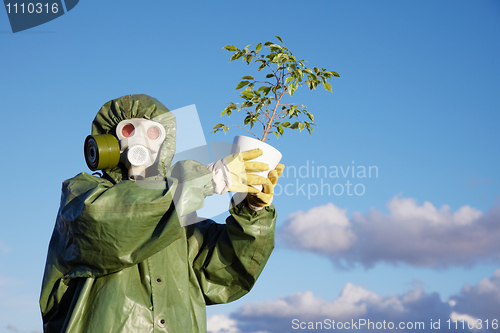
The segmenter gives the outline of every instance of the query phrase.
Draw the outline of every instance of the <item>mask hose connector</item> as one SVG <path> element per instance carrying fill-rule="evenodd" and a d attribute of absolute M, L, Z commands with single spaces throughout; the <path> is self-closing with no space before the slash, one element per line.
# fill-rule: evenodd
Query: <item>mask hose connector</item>
<path fill-rule="evenodd" d="M 143 166 L 131 166 L 128 171 L 129 179 L 132 180 L 138 181 L 139 180 L 144 180 L 145 178 L 145 172 L 146 168 Z"/>

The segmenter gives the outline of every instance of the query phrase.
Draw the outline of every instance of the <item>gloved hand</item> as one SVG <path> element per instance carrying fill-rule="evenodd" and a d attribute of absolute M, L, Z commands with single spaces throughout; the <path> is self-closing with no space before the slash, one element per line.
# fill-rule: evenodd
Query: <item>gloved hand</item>
<path fill-rule="evenodd" d="M 262 191 L 257 193 L 249 193 L 247 196 L 247 201 L 249 205 L 252 209 L 257 211 L 271 204 L 273 199 L 274 192 L 274 188 L 277 183 L 279 177 L 282 173 L 285 167 L 283 164 L 278 164 L 278 166 L 273 170 L 269 172 L 267 181 L 263 186 Z"/>
<path fill-rule="evenodd" d="M 248 172 L 260 172 L 268 170 L 269 166 L 265 163 L 257 162 L 248 162 L 262 155 L 263 153 L 261 149 L 257 148 L 239 153 L 230 155 L 225 158 L 210 164 L 206 167 L 213 172 L 213 178 L 214 192 L 218 194 L 223 194 L 227 192 L 238 192 L 259 193 L 259 190 L 248 185 L 263 185 L 267 183 L 268 179 Z"/>

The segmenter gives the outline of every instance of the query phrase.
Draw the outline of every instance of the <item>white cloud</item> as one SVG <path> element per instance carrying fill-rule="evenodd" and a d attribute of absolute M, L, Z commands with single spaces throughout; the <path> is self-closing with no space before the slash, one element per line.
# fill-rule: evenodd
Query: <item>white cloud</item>
<path fill-rule="evenodd" d="M 288 247 L 317 253 L 327 256 L 336 264 L 343 267 L 360 263 L 368 268 L 382 261 L 395 264 L 404 263 L 421 267 L 441 268 L 451 266 L 470 266 L 480 262 L 500 262 L 500 222 L 500 205 L 493 206 L 486 214 L 470 206 L 463 206 L 453 213 L 447 204 L 438 209 L 428 201 L 419 206 L 415 199 L 395 197 L 387 204 L 389 215 L 373 208 L 365 215 L 355 211 L 350 219 L 346 217 L 347 209 L 341 209 L 330 203 L 326 205 L 313 208 L 306 212 L 299 212 L 289 215 L 285 220 L 284 226 L 278 231 L 278 235 Z"/>
<path fill-rule="evenodd" d="M 395 327 L 401 323 L 414 325 L 414 329 L 397 328 L 399 332 L 411 332 L 415 330 L 417 323 L 424 323 L 419 331 L 430 331 L 431 319 L 434 324 L 439 320 L 441 325 L 441 329 L 447 329 L 447 320 L 463 320 L 477 323 L 477 319 L 488 319 L 498 318 L 500 305 L 500 269 L 492 277 L 483 279 L 475 286 L 464 286 L 463 290 L 448 301 L 442 301 L 438 293 L 427 293 L 422 289 L 414 289 L 402 295 L 398 295 L 383 297 L 361 287 L 348 283 L 343 288 L 338 298 L 331 301 L 327 301 L 309 291 L 295 293 L 285 297 L 269 301 L 248 303 L 231 315 L 231 328 L 240 333 L 263 331 L 274 333 L 293 331 L 292 325 L 293 321 L 309 323 L 326 322 L 353 322 L 370 321 L 374 323 L 386 321 L 394 323 Z M 363 326 L 355 330 L 359 332 L 374 331 L 368 330 Z M 475 309 L 480 298 L 482 302 L 482 308 Z M 488 332 L 497 331 L 490 326 Z M 467 329 L 455 331 L 474 332 Z M 484 296 L 492 294 L 496 296 L 488 298 Z M 332 330 L 324 326 L 325 331 Z M 487 307 L 490 311 L 484 312 Z M 322 330 L 314 329 L 319 332 Z"/>
<path fill-rule="evenodd" d="M 468 327 L 469 325 L 468 324 L 470 323 L 470 327 L 475 328 L 476 328 L 475 325 L 478 319 L 466 314 L 460 314 L 456 312 L 452 312 L 450 316 L 450 319 L 455 322 L 459 322 L 463 321 Z"/>
<path fill-rule="evenodd" d="M 286 297 L 271 301 L 250 303 L 245 305 L 232 315 L 242 332 L 250 332 L 256 330 L 269 330 L 269 332 L 291 332 L 293 320 L 300 322 L 330 322 L 358 322 L 362 320 L 376 322 L 392 322 L 396 325 L 400 322 L 423 322 L 428 326 L 431 318 L 446 320 L 451 312 L 448 303 L 442 302 L 436 294 L 426 294 L 423 290 L 417 289 L 402 295 L 386 297 L 382 297 L 359 286 L 347 282 L 338 298 L 332 301 L 328 302 L 309 291 L 293 294 Z M 404 332 L 401 328 L 397 331 Z M 325 325 L 325 331 L 329 331 Z"/>
<path fill-rule="evenodd" d="M 346 209 L 343 210 L 330 203 L 328 205 L 313 208 L 307 212 L 299 211 L 288 216 L 283 235 L 287 241 L 287 243 L 296 248 L 307 249 L 313 251 L 336 251 L 348 248 L 356 241 L 356 237 L 350 228 L 349 221 L 345 215 Z"/>
<path fill-rule="evenodd" d="M 367 311 L 366 306 L 367 302 L 388 304 L 386 302 L 382 302 L 379 296 L 359 286 L 347 283 L 344 287 L 339 297 L 331 302 L 327 302 L 321 298 L 316 296 L 310 291 L 306 291 L 302 293 L 294 293 L 284 298 L 272 301 L 245 304 L 238 313 L 243 316 L 269 316 L 283 318 L 299 316 L 306 319 L 313 319 L 319 316 L 329 316 L 334 313 L 339 319 L 346 319 L 364 315 Z"/>
<path fill-rule="evenodd" d="M 238 322 L 223 315 L 215 315 L 207 318 L 207 333 L 243 333 L 238 329 L 237 324 Z M 254 331 L 250 333 L 268 333 L 270 332 L 264 331 Z"/>
<path fill-rule="evenodd" d="M 479 281 L 477 285 L 473 286 L 466 284 L 462 289 L 460 293 L 452 298 L 455 303 L 453 310 L 459 314 L 467 314 L 479 318 L 497 318 L 500 322 L 500 269 L 498 269 L 491 278 L 485 278 Z M 496 306 L 492 306 L 492 304 L 497 304 Z"/>
<path fill-rule="evenodd" d="M 215 315 L 207 318 L 207 329 L 208 333 L 240 333 L 239 329 L 236 327 L 237 323 L 236 321 L 227 317 L 223 315 Z"/>

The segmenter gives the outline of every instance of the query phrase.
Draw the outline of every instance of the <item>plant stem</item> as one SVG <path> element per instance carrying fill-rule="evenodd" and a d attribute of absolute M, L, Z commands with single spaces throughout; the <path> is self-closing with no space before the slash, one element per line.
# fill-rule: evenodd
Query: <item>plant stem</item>
<path fill-rule="evenodd" d="M 285 95 L 288 87 L 289 86 L 284 84 L 286 74 L 285 76 L 284 70 L 281 70 L 280 76 L 279 78 L 274 70 L 273 70 L 271 66 L 269 66 L 273 71 L 274 74 L 277 79 L 277 84 L 274 88 L 275 99 L 276 103 L 272 114 L 267 122 L 267 126 L 265 127 L 263 136 L 261 141 L 265 142 L 267 135 L 271 129 L 272 128 L 272 124 L 277 115 L 276 113 L 278 108 L 279 107 L 281 98 Z M 279 95 L 279 99 L 278 97 L 278 93 L 276 87 L 278 85 L 280 85 L 280 81 L 282 82 L 281 86 L 281 92 Z"/>
<path fill-rule="evenodd" d="M 277 94 L 275 91 L 275 93 L 276 103 L 274 108 L 273 113 L 267 123 L 267 127 L 265 129 L 263 137 L 261 141 L 265 142 L 266 138 L 266 137 L 272 126 L 272 122 L 275 118 L 276 112 L 278 108 L 279 104 L 280 101 L 283 96 L 283 94 L 280 95 L 278 99 Z"/>

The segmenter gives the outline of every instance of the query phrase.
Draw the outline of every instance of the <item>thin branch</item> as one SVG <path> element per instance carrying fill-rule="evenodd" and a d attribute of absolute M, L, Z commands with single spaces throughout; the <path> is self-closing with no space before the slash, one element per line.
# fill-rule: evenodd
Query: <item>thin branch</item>
<path fill-rule="evenodd" d="M 255 117 L 255 115 L 252 111 L 245 109 L 247 108 L 243 108 L 240 110 L 243 110 L 249 114 Z M 257 120 L 264 126 L 264 122 L 258 117 L 257 116 Z M 235 126 L 237 126 L 236 124 Z"/>
<path fill-rule="evenodd" d="M 251 134 L 258 140 L 260 140 L 254 133 L 247 129 L 238 125 L 233 124 L 231 125 L 227 125 L 228 127 L 230 126 L 234 126 L 244 130 Z"/>
<path fill-rule="evenodd" d="M 266 60 L 266 66 L 270 68 L 276 78 L 276 73 L 274 69 L 270 66 L 268 62 Z"/>
<path fill-rule="evenodd" d="M 271 85 L 274 85 L 270 82 L 264 81 L 254 81 L 254 83 L 263 83 Z"/>

